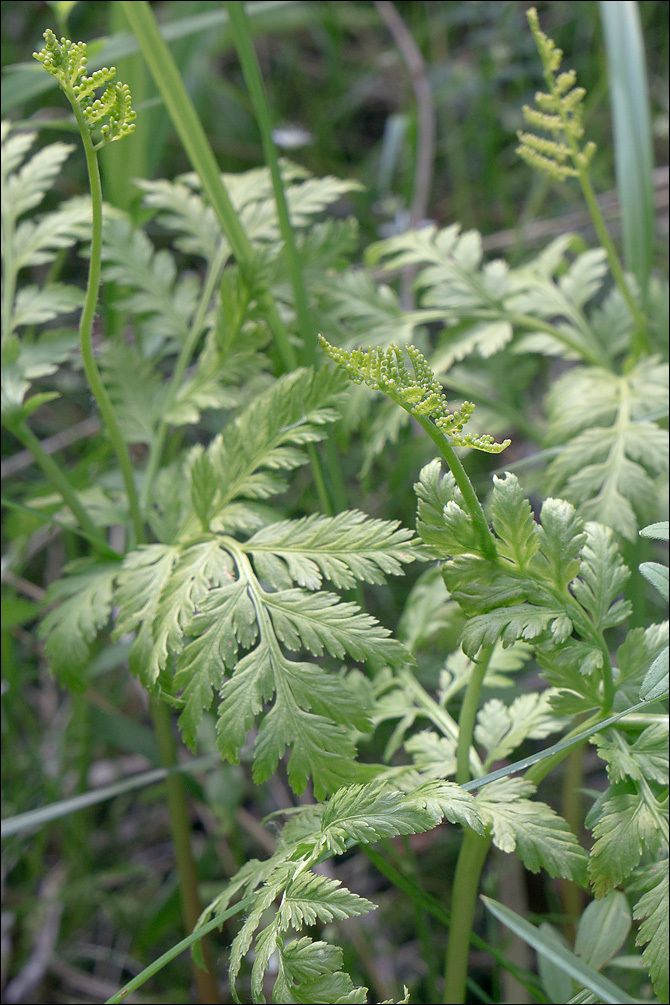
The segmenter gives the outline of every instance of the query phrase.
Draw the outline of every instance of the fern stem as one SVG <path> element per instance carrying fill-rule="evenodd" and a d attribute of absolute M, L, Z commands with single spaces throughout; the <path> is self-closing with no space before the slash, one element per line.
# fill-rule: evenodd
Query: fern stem
<path fill-rule="evenodd" d="M 475 906 L 481 874 L 491 842 L 491 837 L 480 835 L 466 827 L 459 854 L 454 879 L 451 907 L 451 917 L 445 965 L 445 984 L 443 1002 L 447 1005 L 461 1005 L 465 1000 L 469 947 L 471 941 Z"/>
<path fill-rule="evenodd" d="M 494 646 L 484 646 L 479 651 L 478 658 L 474 663 L 459 715 L 459 728 L 457 754 L 457 764 L 456 781 L 460 786 L 470 780 L 470 756 L 475 720 L 479 704 L 480 693 L 483 681 L 486 674 L 493 651 Z"/>
<path fill-rule="evenodd" d="M 602 678 L 603 688 L 602 716 L 606 717 L 612 713 L 615 694 L 615 690 L 612 667 L 609 649 L 603 635 L 601 630 L 594 634 L 603 656 Z"/>
<path fill-rule="evenodd" d="M 574 129 L 569 120 L 567 111 L 553 71 L 545 67 L 544 78 L 555 101 L 556 108 L 563 125 L 563 131 L 571 152 L 571 157 L 590 216 L 601 244 L 605 250 L 613 277 L 627 305 L 634 323 L 635 329 L 633 336 L 633 354 L 636 359 L 649 354 L 650 349 L 645 316 L 637 304 L 625 276 L 623 267 L 615 246 L 608 231 L 591 183 L 588 164 L 580 150 Z"/>
<path fill-rule="evenodd" d="M 92 229 L 88 279 L 85 300 L 80 320 L 79 335 L 82 360 L 89 385 L 97 403 L 118 460 L 128 499 L 135 540 L 140 543 L 144 537 L 143 524 L 129 451 L 121 433 L 113 406 L 103 382 L 94 355 L 92 341 L 92 326 L 100 288 L 102 233 L 102 190 L 97 155 L 84 117 L 71 85 L 64 89 L 72 106 L 83 143 L 87 166 L 92 203 Z"/>
<path fill-rule="evenodd" d="M 233 34 L 233 38 L 244 77 L 259 128 L 265 161 L 270 172 L 280 231 L 284 246 L 284 255 L 293 292 L 299 332 L 303 342 L 303 355 L 306 362 L 314 364 L 317 357 L 314 327 L 311 320 L 301 264 L 296 246 L 293 228 L 291 223 L 275 144 L 272 135 L 272 120 L 266 92 L 251 36 L 245 5 L 241 0 L 226 0 L 225 4 Z"/>
<path fill-rule="evenodd" d="M 388 878 L 392 884 L 408 895 L 420 909 L 429 914 L 439 922 L 448 927 L 451 920 L 451 913 L 443 904 L 421 886 L 414 875 L 411 876 L 402 871 L 386 857 L 370 845 L 361 845 L 360 848 L 380 873 Z M 489 954 L 500 966 L 511 974 L 532 994 L 536 996 L 538 991 L 537 978 L 526 970 L 508 959 L 505 954 L 471 931 L 470 938 L 471 942 L 476 948 Z"/>
<path fill-rule="evenodd" d="M 177 398 L 185 372 L 190 362 L 203 329 L 208 309 L 221 275 L 228 253 L 225 244 L 221 244 L 220 248 L 210 264 L 201 295 L 197 311 L 190 328 L 189 334 L 182 347 L 176 362 L 170 383 L 163 414 L 154 440 L 151 446 L 144 477 L 141 495 L 141 507 L 145 510 L 151 494 L 152 486 L 159 468 L 170 424 L 167 418 Z"/>
<path fill-rule="evenodd" d="M 201 911 L 198 889 L 197 871 L 190 844 L 190 829 L 183 775 L 171 771 L 165 780 L 172 838 L 175 851 L 180 888 L 183 919 L 187 933 L 192 932 L 197 924 Z M 150 708 L 162 766 L 171 767 L 177 763 L 177 753 L 169 707 L 159 701 L 152 698 Z M 200 941 L 206 971 L 194 964 L 193 974 L 201 1003 L 216 1003 L 220 1001 L 210 944 L 206 936 Z"/>
<path fill-rule="evenodd" d="M 386 390 L 385 393 L 412 415 L 434 442 L 445 460 L 452 474 L 461 493 L 478 535 L 483 554 L 491 561 L 497 563 L 497 554 L 494 537 L 490 529 L 480 502 L 467 474 L 454 449 L 448 441 L 445 435 L 425 416 L 413 414 L 402 399 Z"/>
<path fill-rule="evenodd" d="M 73 486 L 64 471 L 44 449 L 41 444 L 39 439 L 32 431 L 24 420 L 13 421 L 8 418 L 5 423 L 9 429 L 23 444 L 31 453 L 50 481 L 61 495 L 65 503 L 76 518 L 87 537 L 97 550 L 109 554 L 109 549 L 100 529 L 93 522 L 80 501 Z"/>
<path fill-rule="evenodd" d="M 561 814 L 579 841 L 583 823 L 582 800 L 581 794 L 584 781 L 583 761 L 585 743 L 572 748 L 568 754 L 563 779 L 561 794 Z M 583 890 L 574 880 L 564 879 L 561 885 L 561 898 L 565 915 L 564 933 L 570 942 L 574 942 L 576 924 L 583 907 Z"/>
<path fill-rule="evenodd" d="M 233 34 L 233 38 L 260 133 L 265 161 L 269 169 L 286 263 L 294 298 L 298 330 L 302 341 L 302 355 L 305 363 L 315 366 L 317 359 L 317 346 L 301 263 L 290 218 L 276 147 L 272 134 L 272 119 L 266 91 L 252 40 L 245 4 L 239 0 L 226 0 L 226 6 Z M 333 515 L 346 505 L 346 494 L 339 466 L 329 452 L 327 456 L 328 473 L 332 487 L 332 495 L 325 480 L 321 457 L 312 443 L 308 450 L 320 507 L 327 515 Z M 344 501 L 344 505 L 338 507 L 336 500 Z"/>
<path fill-rule="evenodd" d="M 189 159 L 200 180 L 232 249 L 244 278 L 252 287 L 251 277 L 254 270 L 254 250 L 237 215 L 223 182 L 216 159 L 171 53 L 160 33 L 150 5 L 144 0 L 119 0 Z M 296 367 L 296 354 L 271 295 L 264 287 L 258 297 L 286 371 Z"/>

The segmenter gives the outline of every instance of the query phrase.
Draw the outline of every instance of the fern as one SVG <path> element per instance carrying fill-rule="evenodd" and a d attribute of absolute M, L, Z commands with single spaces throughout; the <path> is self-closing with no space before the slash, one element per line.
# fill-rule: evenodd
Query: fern
<path fill-rule="evenodd" d="M 512 441 L 507 440 L 498 445 L 490 435 L 463 434 L 462 429 L 474 410 L 472 403 L 464 402 L 460 409 L 450 413 L 442 388 L 422 354 L 413 346 L 406 346 L 413 368 L 413 376 L 407 370 L 401 350 L 392 344 L 385 350 L 378 349 L 346 351 L 334 348 L 323 336 L 319 336 L 320 343 L 325 352 L 346 372 L 355 383 L 365 383 L 374 390 L 381 390 L 412 415 L 429 418 L 440 432 L 447 435 L 455 445 L 472 447 L 490 453 L 499 453 Z"/>
<path fill-rule="evenodd" d="M 520 131 L 518 135 L 520 144 L 516 151 L 526 162 L 561 182 L 570 176 L 577 176 L 588 167 L 596 151 L 596 145 L 590 141 L 580 148 L 579 144 L 583 136 L 583 100 L 586 93 L 583 88 L 576 86 L 576 75 L 574 71 L 559 73 L 563 53 L 540 29 L 537 11 L 531 7 L 527 16 L 542 62 L 549 93 L 538 92 L 535 97 L 537 109 L 525 105 L 523 111 L 528 124 L 549 134 L 551 139 Z"/>
<path fill-rule="evenodd" d="M 233 944 L 229 969 L 234 998 L 238 1001 L 235 986 L 242 960 L 255 941 L 254 965 L 252 971 L 252 1000 L 263 1001 L 262 986 L 272 952 L 282 954 L 297 952 L 305 967 L 291 966 L 288 977 L 278 973 L 272 999 L 281 1001 L 289 979 L 292 1000 L 310 1002 L 316 991 L 314 977 L 320 977 L 333 992 L 356 995 L 341 1000 L 366 1002 L 367 989 L 354 989 L 349 978 L 340 973 L 341 955 L 335 952 L 315 969 L 318 957 L 312 943 L 304 937 L 287 945 L 282 934 L 291 927 L 297 930 L 318 920 L 324 923 L 369 912 L 375 905 L 341 887 L 339 883 L 313 871 L 316 864 L 357 844 L 366 844 L 397 835 L 418 833 L 434 828 L 444 817 L 451 822 L 466 822 L 480 831 L 484 828 L 473 798 L 453 784 L 437 782 L 418 787 L 405 793 L 383 782 L 376 781 L 363 785 L 351 785 L 338 789 L 327 803 L 303 808 L 283 827 L 277 852 L 267 862 L 248 862 L 203 913 L 200 924 L 223 909 L 239 894 L 253 897 L 253 905 Z M 272 910 L 273 918 L 254 939 L 254 934 Z"/>
<path fill-rule="evenodd" d="M 547 398 L 549 421 L 548 443 L 567 444 L 548 468 L 547 478 L 549 490 L 558 492 L 578 506 L 585 517 L 601 520 L 630 540 L 635 540 L 639 527 L 656 515 L 657 479 L 668 471 L 668 433 L 652 420 L 667 404 L 667 369 L 655 357 L 640 362 L 620 376 L 605 369 L 581 368 L 567 374 L 555 383 Z M 590 402 L 587 414 L 580 406 L 585 401 Z"/>
<path fill-rule="evenodd" d="M 21 219 L 27 212 L 40 206 L 73 148 L 68 144 L 54 143 L 25 160 L 38 135 L 33 132 L 12 134 L 9 123 L 2 124 L 2 248 L 3 270 L 2 308 L 2 416 L 10 422 L 25 417 L 46 399 L 38 394 L 30 405 L 25 400 L 35 380 L 55 373 L 76 345 L 76 338 L 61 331 L 37 339 L 24 329 L 63 318 L 78 309 L 83 301 L 83 294 L 74 287 L 53 281 L 41 286 L 25 285 L 17 289 L 19 274 L 24 268 L 51 263 L 59 252 L 86 237 L 89 231 L 90 203 L 85 199 L 73 199 L 63 203 L 54 211 L 35 219 Z"/>
<path fill-rule="evenodd" d="M 295 791 L 302 791 L 311 775 L 320 796 L 353 778 L 355 748 L 353 729 L 369 730 L 369 712 L 342 677 L 317 663 L 295 658 L 304 651 L 322 660 L 326 654 L 376 666 L 406 664 L 411 656 L 375 619 L 320 587 L 325 577 L 341 588 L 358 581 L 379 582 L 421 555 L 410 534 L 391 523 L 367 519 L 359 512 L 268 524 L 244 541 L 230 535 L 249 524 L 239 517 L 249 500 L 269 498 L 285 488 L 284 473 L 305 462 L 301 447 L 319 439 L 338 413 L 332 408 L 342 390 L 339 378 L 325 372 L 294 371 L 257 398 L 206 449 L 194 448 L 185 466 L 191 494 L 178 496 L 171 540 L 130 551 L 120 568 L 114 569 L 117 637 L 136 632 L 129 663 L 149 689 L 161 692 L 181 707 L 180 723 L 186 742 L 193 747 L 199 722 L 215 691 L 219 693 L 218 730 L 222 755 L 237 762 L 251 726 L 261 717 L 254 753 L 254 779 L 268 778 L 289 746 L 288 776 Z M 51 652 L 63 662 L 67 631 L 78 637 L 81 649 L 91 640 L 89 623 L 79 625 L 63 602 L 51 612 L 44 629 Z M 65 580 L 62 588 L 68 596 L 84 584 Z"/>

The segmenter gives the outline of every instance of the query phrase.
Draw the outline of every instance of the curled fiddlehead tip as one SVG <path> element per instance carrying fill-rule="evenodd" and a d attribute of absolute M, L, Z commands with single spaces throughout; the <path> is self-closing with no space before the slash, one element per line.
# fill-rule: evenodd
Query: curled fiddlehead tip
<path fill-rule="evenodd" d="M 533 167 L 560 181 L 572 176 L 578 176 L 582 170 L 587 170 L 597 147 L 592 141 L 580 148 L 580 142 L 583 136 L 583 101 L 586 90 L 577 86 L 575 70 L 559 73 L 563 53 L 541 29 L 536 9 L 532 7 L 527 13 L 528 20 L 543 66 L 543 74 L 548 87 L 548 93 L 538 92 L 535 96 L 536 107 L 524 106 L 523 111 L 524 117 L 529 126 L 550 134 L 550 138 L 523 131 L 518 132 L 519 145 L 516 151 L 520 157 Z"/>
<path fill-rule="evenodd" d="M 129 85 L 113 82 L 116 72 L 115 67 L 104 67 L 93 72 L 90 76 L 86 76 L 87 46 L 82 42 L 75 43 L 64 37 L 59 40 L 51 29 L 44 31 L 45 46 L 38 52 L 33 53 L 34 58 L 41 62 L 44 68 L 56 78 L 72 104 L 79 106 L 90 135 L 99 127 L 98 141 L 94 144 L 95 150 L 132 133 L 135 128 L 136 112 L 132 109 Z M 105 89 L 99 97 L 97 93 L 101 88 Z"/>
<path fill-rule="evenodd" d="M 467 400 L 455 411 L 450 411 L 441 385 L 423 354 L 414 345 L 405 345 L 406 353 L 412 365 L 412 373 L 406 366 L 403 350 L 392 344 L 386 348 L 374 347 L 367 350 L 358 349 L 347 350 L 331 345 L 323 335 L 318 335 L 319 342 L 324 352 L 345 371 L 354 383 L 364 383 L 373 390 L 382 391 L 416 417 L 422 416 L 430 419 L 441 432 L 449 436 L 454 445 L 468 447 L 491 453 L 499 453 L 511 444 L 509 439 L 497 444 L 490 434 L 463 433 L 463 428 L 474 411 L 475 405 Z"/>

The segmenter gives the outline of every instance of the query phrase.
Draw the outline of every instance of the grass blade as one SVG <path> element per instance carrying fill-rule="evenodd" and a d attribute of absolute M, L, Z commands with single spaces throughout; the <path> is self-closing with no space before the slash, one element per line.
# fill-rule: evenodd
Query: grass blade
<path fill-rule="evenodd" d="M 570 950 L 551 938 L 511 910 L 498 902 L 482 895 L 481 899 L 487 908 L 495 917 L 536 950 L 547 958 L 576 981 L 597 995 L 605 1002 L 614 1005 L 635 1005 L 636 1001 L 613 983 L 584 962 Z"/>
<path fill-rule="evenodd" d="M 27 831 L 39 828 L 54 820 L 115 797 L 120 794 L 161 782 L 170 774 L 206 769 L 221 764 L 221 756 L 217 753 L 193 759 L 168 769 L 163 768 L 151 770 L 52 804 L 2 820 L 2 839 Z"/>
<path fill-rule="evenodd" d="M 653 259 L 654 225 L 653 153 L 650 110 L 645 55 L 638 6 L 633 0 L 600 0 L 599 5 L 606 47 L 613 126 L 617 183 L 622 219 L 624 256 L 626 267 L 635 277 L 645 303 Z"/>

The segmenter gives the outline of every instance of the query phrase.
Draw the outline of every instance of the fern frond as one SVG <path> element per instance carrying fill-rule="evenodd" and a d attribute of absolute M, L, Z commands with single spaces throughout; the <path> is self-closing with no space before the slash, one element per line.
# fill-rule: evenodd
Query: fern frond
<path fill-rule="evenodd" d="M 220 226 L 213 212 L 200 195 L 200 178 L 192 173 L 180 176 L 175 182 L 141 180 L 138 185 L 145 192 L 144 205 L 158 211 L 158 222 L 167 229 L 179 235 L 175 243 L 180 250 L 212 260 L 221 239 Z M 279 231 L 269 168 L 257 168 L 244 173 L 222 176 L 233 205 L 249 238 L 254 245 L 267 249 L 272 245 L 274 255 L 279 253 Z M 358 187 L 357 183 L 330 177 L 318 178 L 306 177 L 305 170 L 283 162 L 282 173 L 292 224 L 298 230 L 306 227 L 330 205 L 344 194 Z"/>
<path fill-rule="evenodd" d="M 574 71 L 559 73 L 563 53 L 540 29 L 537 11 L 533 7 L 526 13 L 541 59 L 548 92 L 537 92 L 536 97 L 537 110 L 527 106 L 523 107 L 524 117 L 530 126 L 551 134 L 551 140 L 522 130 L 517 133 L 520 143 L 517 152 L 521 158 L 533 167 L 560 181 L 572 176 L 577 176 L 588 167 L 596 151 L 596 145 L 589 141 L 581 148 L 579 144 L 583 136 L 583 107 L 584 89 L 576 86 L 576 75 Z"/>
<path fill-rule="evenodd" d="M 407 370 L 402 350 L 392 344 L 386 349 L 372 348 L 367 351 L 359 350 L 342 350 L 331 345 L 321 334 L 319 341 L 324 352 L 345 371 L 354 383 L 364 383 L 372 389 L 382 391 L 403 407 L 411 415 L 428 417 L 440 431 L 448 436 L 455 445 L 474 448 L 490 453 L 499 453 L 511 443 L 510 439 L 497 444 L 489 434 L 475 435 L 461 432 L 474 410 L 474 405 L 466 400 L 457 411 L 450 412 L 441 386 L 423 355 L 412 345 L 405 346 L 413 368 L 413 375 Z"/>
<path fill-rule="evenodd" d="M 36 138 L 37 133 L 13 134 L 9 131 L 8 124 L 4 122 L 2 150 L 2 210 L 3 218 L 13 224 L 21 215 L 39 205 L 60 171 L 63 163 L 74 148 L 72 145 L 59 142 L 47 146 L 23 163 L 25 155 L 33 144 Z M 3 245 L 3 257 L 12 251 Z M 3 242 L 6 235 L 6 230 L 3 234 Z"/>
<path fill-rule="evenodd" d="M 87 47 L 83 42 L 74 43 L 63 37 L 59 41 L 50 28 L 44 32 L 45 46 L 33 55 L 57 81 L 73 106 L 80 112 L 91 137 L 99 135 L 93 147 L 97 149 L 134 132 L 136 115 L 131 106 L 131 98 L 128 86 L 119 82 L 112 83 L 116 72 L 114 68 L 103 67 L 86 77 Z M 101 94 L 96 93 L 104 88 Z"/>
<path fill-rule="evenodd" d="M 282 491 L 286 483 L 283 473 L 304 464 L 305 458 L 301 446 L 323 439 L 326 425 L 339 416 L 332 406 L 344 390 L 340 379 L 324 369 L 315 374 L 306 370 L 297 370 L 283 377 L 262 394 L 215 438 L 206 450 L 217 485 L 207 516 L 211 527 L 225 530 L 228 510 L 239 499 L 265 499 Z M 189 533 L 190 523 L 184 532 Z"/>
<path fill-rule="evenodd" d="M 157 251 L 143 230 L 133 228 L 127 220 L 120 218 L 107 220 L 104 228 L 102 254 L 104 280 L 115 282 L 128 290 L 118 302 L 118 307 L 143 320 L 141 324 L 145 337 L 149 338 L 152 355 L 166 338 L 174 338 L 180 345 L 188 338 L 190 322 L 196 308 L 200 285 L 195 276 L 183 275 L 179 277 L 174 259 L 168 250 Z"/>
<path fill-rule="evenodd" d="M 418 556 L 416 549 L 411 543 L 412 532 L 399 528 L 397 523 L 370 519 L 358 511 L 348 511 L 333 517 L 311 516 L 298 521 L 285 521 L 271 524 L 259 531 L 244 544 L 243 550 L 251 555 L 260 578 L 277 590 L 295 584 L 311 589 L 320 588 L 323 576 L 339 588 L 349 589 L 358 581 L 381 584 L 389 574 L 396 575 L 402 573 L 402 564 Z"/>
<path fill-rule="evenodd" d="M 550 422 L 548 443 L 562 445 L 561 451 L 547 471 L 549 491 L 559 492 L 579 507 L 584 517 L 605 523 L 631 541 L 636 538 L 639 527 L 658 517 L 656 500 L 658 496 L 654 479 L 666 472 L 668 463 L 668 433 L 652 420 L 652 416 L 667 408 L 667 369 L 653 357 L 642 361 L 621 375 L 601 368 L 580 368 L 569 372 L 553 386 L 546 400 Z M 588 401 L 588 411 L 582 406 Z"/>

